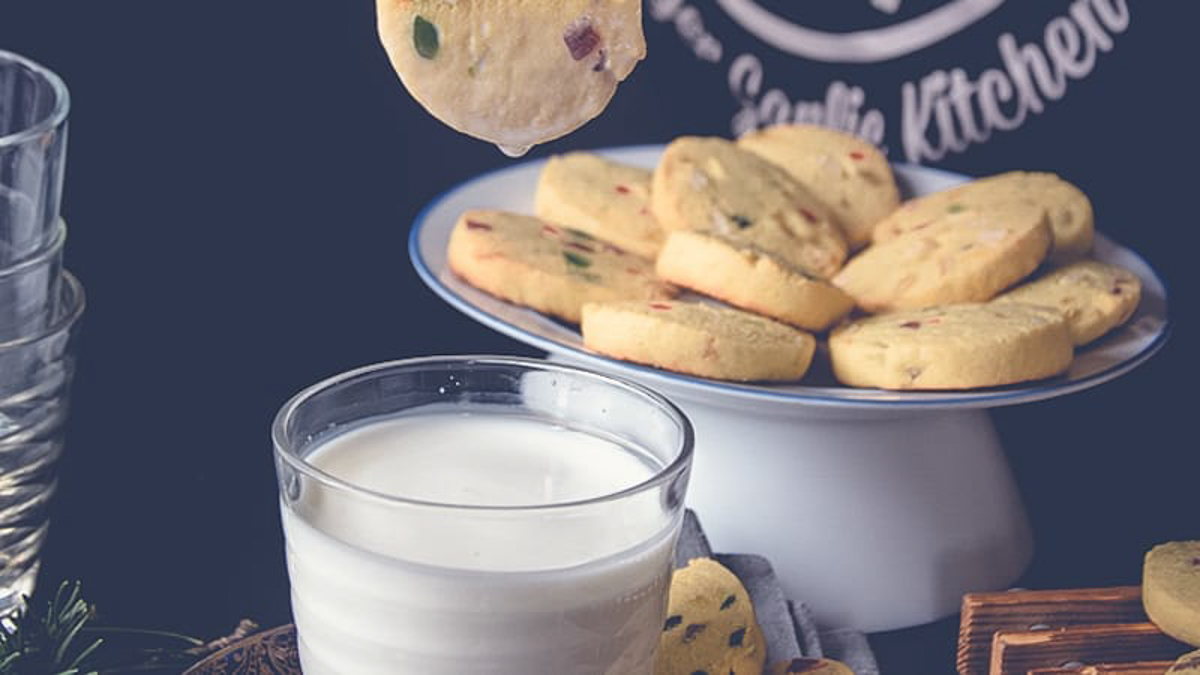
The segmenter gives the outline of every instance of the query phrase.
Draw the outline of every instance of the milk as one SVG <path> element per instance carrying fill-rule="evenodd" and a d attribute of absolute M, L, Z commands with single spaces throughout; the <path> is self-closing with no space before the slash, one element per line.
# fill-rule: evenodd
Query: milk
<path fill-rule="evenodd" d="M 323 489 L 304 490 L 283 508 L 294 616 L 298 629 L 302 663 L 305 673 L 419 675 L 632 675 L 653 673 L 653 652 L 661 629 L 677 515 L 666 515 L 656 490 L 571 507 L 563 504 L 614 494 L 650 479 L 660 468 L 645 454 L 600 437 L 520 416 L 444 414 L 400 416 L 368 423 L 324 442 L 306 458 L 314 467 L 367 491 L 431 504 L 400 504 L 384 499 Z M 508 508 L 451 508 L 435 504 Z M 556 505 L 542 510 L 510 507 Z"/>

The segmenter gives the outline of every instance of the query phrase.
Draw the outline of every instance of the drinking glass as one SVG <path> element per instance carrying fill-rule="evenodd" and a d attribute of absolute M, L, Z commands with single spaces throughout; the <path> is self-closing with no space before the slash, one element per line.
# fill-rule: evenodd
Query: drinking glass
<path fill-rule="evenodd" d="M 68 90 L 60 78 L 48 69 L 19 55 L 0 50 L 0 268 L 14 264 L 41 250 L 53 239 L 59 217 L 67 136 L 67 121 L 69 106 Z"/>
<path fill-rule="evenodd" d="M 48 530 L 48 509 L 57 485 L 56 465 L 62 450 L 80 321 L 85 305 L 84 289 L 73 276 L 64 271 L 57 312 L 47 329 L 35 335 L 0 343 L 0 618 L 19 606 L 22 596 L 32 592 L 36 579 L 40 552 Z"/>
<path fill-rule="evenodd" d="M 494 675 L 650 675 L 664 617 L 673 549 L 681 523 L 693 441 L 691 423 L 671 402 L 641 386 L 576 368 L 515 357 L 423 357 L 371 366 L 328 379 L 298 394 L 277 414 L 273 434 L 292 599 L 302 665 L 308 675 L 324 673 L 454 675 L 485 672 Z"/>

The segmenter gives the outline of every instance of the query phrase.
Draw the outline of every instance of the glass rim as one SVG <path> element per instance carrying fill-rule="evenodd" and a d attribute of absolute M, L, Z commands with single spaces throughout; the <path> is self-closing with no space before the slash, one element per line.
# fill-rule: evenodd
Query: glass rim
<path fill-rule="evenodd" d="M 14 277 L 31 269 L 44 264 L 62 252 L 67 238 L 67 227 L 64 219 L 59 218 L 56 222 L 52 238 L 47 245 L 33 254 L 20 259 L 8 266 L 0 266 L 0 281 L 10 277 Z"/>
<path fill-rule="evenodd" d="M 614 501 L 650 490 L 673 480 L 690 466 L 694 448 L 694 430 L 690 420 L 679 407 L 664 396 L 643 385 L 620 378 L 574 366 L 525 357 L 485 355 L 442 355 L 399 359 L 359 367 L 327 378 L 307 387 L 288 400 L 278 412 L 272 425 L 273 453 L 291 468 L 327 487 L 389 505 L 430 508 L 480 513 L 551 512 Z M 611 386 L 647 400 L 677 422 L 681 433 L 679 452 L 672 460 L 645 480 L 617 491 L 586 498 L 546 504 L 490 505 L 458 504 L 398 496 L 365 488 L 321 470 L 298 455 L 299 447 L 290 447 L 286 440 L 287 424 L 303 404 L 322 392 L 351 379 L 384 371 L 442 365 L 467 366 L 472 364 L 515 367 L 546 372 L 557 372 L 580 376 Z"/>
<path fill-rule="evenodd" d="M 38 76 L 54 93 L 56 98 L 54 107 L 45 117 L 26 127 L 7 135 L 0 135 L 0 149 L 10 146 L 20 145 L 36 138 L 48 130 L 58 127 L 66 120 L 70 107 L 70 98 L 69 91 L 64 81 L 52 70 L 28 58 L 16 53 L 0 49 L 0 63 L 7 61 L 21 66 Z"/>
<path fill-rule="evenodd" d="M 69 299 L 73 301 L 71 305 L 64 308 L 47 328 L 35 334 L 20 337 L 4 342 L 0 341 L 0 352 L 23 348 L 66 332 L 79 318 L 83 313 L 87 304 L 86 294 L 82 284 L 73 274 L 63 269 L 61 280 L 64 285 L 59 291 L 59 299 Z"/>

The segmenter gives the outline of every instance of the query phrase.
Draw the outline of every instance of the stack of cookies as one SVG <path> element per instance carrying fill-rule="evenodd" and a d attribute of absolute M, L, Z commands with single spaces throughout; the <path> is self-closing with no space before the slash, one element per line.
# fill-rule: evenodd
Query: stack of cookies
<path fill-rule="evenodd" d="M 903 202 L 890 166 L 881 151 L 859 138 L 817 126 L 783 124 L 735 140 L 683 136 L 668 145 L 654 170 L 621 165 L 587 152 L 550 158 L 542 172 L 535 199 L 535 216 L 485 211 L 463 213 L 452 234 L 448 255 L 451 270 L 482 290 L 581 326 L 585 347 L 600 354 L 697 376 L 738 381 L 799 381 L 808 373 L 815 354 L 828 352 L 834 376 L 846 386 L 912 390 L 965 389 L 996 386 L 1059 375 L 1069 367 L 1076 350 L 1130 319 L 1142 292 L 1136 275 L 1088 258 L 1094 234 L 1092 206 L 1080 189 L 1050 173 L 1009 172 Z"/>

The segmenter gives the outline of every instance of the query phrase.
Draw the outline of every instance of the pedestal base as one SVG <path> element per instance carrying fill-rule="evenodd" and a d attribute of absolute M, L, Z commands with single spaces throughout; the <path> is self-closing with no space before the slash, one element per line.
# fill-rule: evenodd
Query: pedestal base
<path fill-rule="evenodd" d="M 853 417 L 819 410 L 766 411 L 758 414 L 676 397 L 696 427 L 696 452 L 688 502 L 697 512 L 717 551 L 756 552 L 770 559 L 789 597 L 807 602 L 823 625 L 877 631 L 909 627 L 956 613 L 964 593 L 1003 589 L 1020 576 L 1032 557 L 1032 540 L 1027 518 L 992 423 L 984 411 L 928 412 L 880 415 L 857 411 Z"/>

